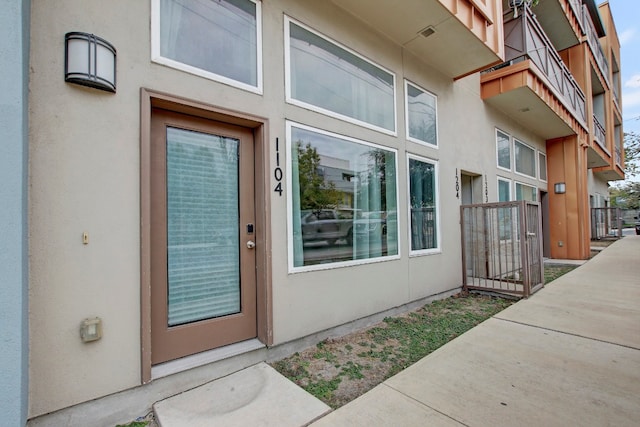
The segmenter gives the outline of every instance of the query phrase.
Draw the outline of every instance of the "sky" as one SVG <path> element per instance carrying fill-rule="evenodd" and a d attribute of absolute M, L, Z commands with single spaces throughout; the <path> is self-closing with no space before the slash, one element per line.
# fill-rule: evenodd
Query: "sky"
<path fill-rule="evenodd" d="M 622 91 L 623 127 L 624 132 L 632 132 L 640 134 L 640 0 L 608 0 L 612 13 L 621 46 L 621 59 L 622 77 L 621 81 Z M 600 0 L 595 2 L 599 4 Z"/>

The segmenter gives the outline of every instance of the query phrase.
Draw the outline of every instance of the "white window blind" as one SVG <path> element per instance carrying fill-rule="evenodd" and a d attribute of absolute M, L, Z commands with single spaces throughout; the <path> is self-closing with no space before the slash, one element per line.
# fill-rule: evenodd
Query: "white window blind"
<path fill-rule="evenodd" d="M 253 87 L 260 88 L 260 52 L 258 40 L 259 36 L 259 5 L 251 0 L 159 0 L 160 4 L 160 37 L 159 58 L 155 59 L 189 72 L 204 71 L 206 76 L 217 80 L 237 82 Z"/>
<path fill-rule="evenodd" d="M 172 326 L 225 315 L 240 311 L 239 235 L 238 228 L 239 211 L 238 186 L 238 140 L 168 127 L 167 132 L 167 234 L 168 278 L 168 325 Z"/>
<path fill-rule="evenodd" d="M 317 107 L 326 113 L 333 113 L 379 129 L 395 132 L 395 76 L 364 58 L 299 25 L 289 21 L 289 42 L 288 46 L 290 59 L 289 82 L 289 98 L 299 101 L 312 108 Z"/>

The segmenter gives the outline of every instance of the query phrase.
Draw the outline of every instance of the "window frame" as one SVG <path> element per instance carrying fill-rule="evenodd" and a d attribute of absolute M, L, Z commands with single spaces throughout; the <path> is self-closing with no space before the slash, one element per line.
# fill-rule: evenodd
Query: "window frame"
<path fill-rule="evenodd" d="M 409 249 L 409 257 L 417 257 L 438 254 L 442 253 L 441 232 L 440 222 L 439 177 L 439 160 L 428 158 L 423 156 L 407 153 L 406 158 L 406 163 L 407 171 L 406 175 L 407 179 L 407 230 Z M 434 248 L 415 250 L 412 249 L 411 214 L 411 204 L 410 167 L 410 160 L 414 160 L 430 164 L 434 166 L 434 189 L 435 193 L 434 197 L 435 203 L 436 227 L 435 225 L 436 235 L 436 247 Z"/>
<path fill-rule="evenodd" d="M 502 202 L 500 199 L 500 181 L 505 182 L 508 184 L 509 188 L 509 196 L 507 201 L 513 201 L 513 180 L 505 177 L 499 176 L 497 176 L 497 183 L 496 181 L 497 189 L 497 198 L 496 198 L 498 202 Z"/>
<path fill-rule="evenodd" d="M 537 177 L 537 161 L 536 156 L 537 150 L 533 147 L 514 137 L 513 140 L 513 169 L 516 174 L 526 177 L 534 179 L 538 178 Z M 516 144 L 519 144 L 533 151 L 533 176 L 526 173 L 519 171 L 517 167 L 518 161 L 516 150 Z"/>
<path fill-rule="evenodd" d="M 544 152 L 538 150 L 538 179 L 542 182 L 548 182 L 548 177 L 547 158 L 546 153 L 542 153 Z M 545 176 L 543 179 L 542 174 L 542 165 L 544 165 L 544 168 Z M 543 163 L 541 157 L 544 157 L 544 161 Z"/>
<path fill-rule="evenodd" d="M 497 168 L 503 170 L 511 172 L 514 167 L 514 155 L 515 157 L 514 151 L 514 147 L 512 141 L 512 137 L 509 133 L 505 132 L 498 128 L 496 128 L 495 137 L 496 145 L 495 143 L 496 151 L 496 164 Z M 509 155 L 509 168 L 504 168 L 506 167 L 500 165 L 499 161 L 500 157 L 499 158 L 498 135 L 500 134 L 506 136 L 508 141 Z"/>
<path fill-rule="evenodd" d="M 401 235 L 398 223 L 397 226 L 397 254 L 371 258 L 342 261 L 309 265 L 305 266 L 295 266 L 294 263 L 293 214 L 293 193 L 292 158 L 291 154 L 292 144 L 292 128 L 296 128 L 347 141 L 353 143 L 364 145 L 374 148 L 384 150 L 393 153 L 395 158 L 395 163 L 396 177 L 395 181 L 396 209 L 399 209 L 399 187 L 398 150 L 393 148 L 377 144 L 303 124 L 298 122 L 287 120 L 285 124 L 286 130 L 286 150 L 287 156 L 286 179 L 286 185 L 289 190 L 286 197 L 287 215 L 287 262 L 289 274 L 318 271 L 376 263 L 384 262 L 401 258 Z"/>
<path fill-rule="evenodd" d="M 514 189 L 513 200 L 519 201 L 522 200 L 529 201 L 538 202 L 538 196 L 539 188 L 534 185 L 529 184 L 519 181 L 514 181 Z M 528 187 L 533 189 L 534 199 L 535 200 L 522 199 L 518 199 L 517 196 L 517 191 L 518 185 L 522 186 L 523 187 Z"/>
<path fill-rule="evenodd" d="M 287 103 L 325 115 L 383 133 L 389 135 L 394 136 L 398 136 L 398 115 L 396 98 L 397 96 L 397 77 L 395 73 L 339 42 L 326 36 L 320 32 L 284 14 L 284 45 L 285 67 L 285 99 Z M 377 68 L 391 75 L 393 82 L 393 130 L 388 129 L 312 104 L 293 98 L 291 92 L 291 51 L 290 34 L 291 22 L 307 31 L 308 31 L 332 44 L 337 47 L 359 58 Z"/>
<path fill-rule="evenodd" d="M 405 118 L 405 122 L 406 140 L 416 143 L 435 149 L 439 149 L 438 110 L 438 96 L 432 92 L 427 90 L 420 86 L 405 78 L 404 81 L 404 96 Z M 432 97 L 434 101 L 435 107 L 435 144 L 410 136 L 410 123 L 409 106 L 408 85 Z"/>
<path fill-rule="evenodd" d="M 151 62 L 162 65 L 194 75 L 210 80 L 261 95 L 263 94 L 263 69 L 262 34 L 262 0 L 246 0 L 256 4 L 256 59 L 257 85 L 255 86 L 209 71 L 174 60 L 161 55 L 160 24 L 161 17 L 160 4 L 160 0 L 151 0 Z"/>

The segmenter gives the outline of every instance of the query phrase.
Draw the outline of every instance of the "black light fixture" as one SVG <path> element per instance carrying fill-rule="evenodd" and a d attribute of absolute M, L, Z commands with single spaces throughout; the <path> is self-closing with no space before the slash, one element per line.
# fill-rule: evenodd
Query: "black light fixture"
<path fill-rule="evenodd" d="M 65 35 L 65 81 L 106 91 L 116 93 L 116 50 L 113 45 L 101 38 L 92 34 L 80 32 L 70 32 Z"/>
<path fill-rule="evenodd" d="M 565 194 L 566 192 L 566 184 L 563 182 L 559 182 L 561 183 L 555 183 L 554 186 L 554 190 L 555 194 Z"/>

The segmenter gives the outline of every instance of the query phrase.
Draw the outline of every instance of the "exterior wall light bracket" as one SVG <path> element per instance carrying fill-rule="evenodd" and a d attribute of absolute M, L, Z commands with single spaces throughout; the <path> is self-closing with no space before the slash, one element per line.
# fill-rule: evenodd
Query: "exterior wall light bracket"
<path fill-rule="evenodd" d="M 106 91 L 116 93 L 116 49 L 110 43 L 103 39 L 92 34 L 80 32 L 70 32 L 65 35 L 65 81 Z"/>
<path fill-rule="evenodd" d="M 554 186 L 554 190 L 555 194 L 565 194 L 566 192 L 566 184 L 563 182 L 559 182 L 561 183 L 555 183 Z"/>

